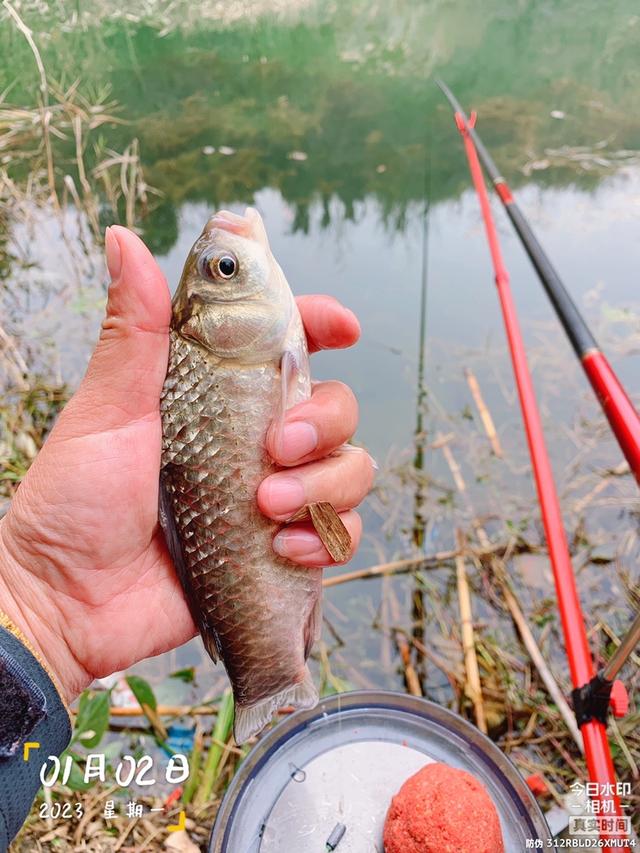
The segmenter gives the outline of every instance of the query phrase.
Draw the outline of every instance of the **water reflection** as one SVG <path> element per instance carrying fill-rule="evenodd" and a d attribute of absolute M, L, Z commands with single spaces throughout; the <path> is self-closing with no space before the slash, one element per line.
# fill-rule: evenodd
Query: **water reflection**
<path fill-rule="evenodd" d="M 173 27 L 163 20 L 161 38 L 151 19 L 127 21 L 96 8 L 97 25 L 73 28 L 42 12 L 33 19 L 51 80 L 77 79 L 89 102 L 109 86 L 123 123 L 100 127 L 100 142 L 84 146 L 88 171 L 106 149 L 124 150 L 134 135 L 139 139 L 146 180 L 162 194 L 143 221 L 145 237 L 156 253 L 167 253 L 178 237 L 178 211 L 184 202 L 204 201 L 211 207 L 233 202 L 250 202 L 263 187 L 276 188 L 293 212 L 292 230 L 308 233 L 314 204 L 322 207 L 321 223 L 327 227 L 332 216 L 352 222 L 358 204 L 375 198 L 382 221 L 392 230 L 404 231 L 411 204 L 423 198 L 426 158 L 434 162 L 431 203 L 458 197 L 468 181 L 447 108 L 433 83 L 435 70 L 452 84 L 463 104 L 479 108 L 482 134 L 513 185 L 524 182 L 533 170 L 540 185 L 592 187 L 627 158 L 618 154 L 640 149 L 640 77 L 634 58 L 640 31 L 632 2 L 618 4 L 615 10 L 594 3 L 588 15 L 582 4 L 568 2 L 552 13 L 545 5 L 494 1 L 480 8 L 469 0 L 455 4 L 402 2 L 389 6 L 352 0 L 339 4 L 318 4 L 283 19 L 267 15 L 218 27 L 203 14 L 202 25 L 188 30 L 177 12 Z M 12 58 L 10 64 L 0 61 L 0 90 L 11 84 L 11 102 L 32 104 L 34 72 L 31 52 L 10 26 L 0 32 L 1 55 Z M 66 133 L 66 139 L 53 139 L 61 167 L 73 173 L 74 135 Z M 28 164 L 19 160 L 8 165 L 13 175 L 23 175 Z M 589 21 L 587 32 L 575 26 L 576 18 Z"/>

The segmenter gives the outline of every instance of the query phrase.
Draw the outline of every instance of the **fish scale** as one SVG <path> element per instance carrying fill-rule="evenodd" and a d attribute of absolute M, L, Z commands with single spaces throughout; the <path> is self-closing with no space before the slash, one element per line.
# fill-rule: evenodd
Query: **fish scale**
<path fill-rule="evenodd" d="M 162 461 L 191 584 L 201 617 L 216 635 L 239 705 L 248 705 L 270 693 L 278 692 L 305 674 L 304 643 L 299 644 L 298 655 L 290 653 L 291 638 L 289 625 L 281 625 L 287 656 L 275 642 L 266 647 L 261 640 L 270 633 L 273 641 L 279 620 L 286 620 L 287 585 L 296 598 L 301 591 L 313 605 L 313 594 L 319 586 L 319 570 L 303 570 L 272 552 L 272 539 L 277 525 L 265 518 L 256 506 L 255 496 L 259 482 L 276 469 L 264 452 L 264 437 L 280 398 L 280 377 L 278 369 L 225 367 L 208 363 L 207 356 L 172 332 L 169 376 L 162 398 L 162 410 L 167 426 L 164 433 Z M 256 610 L 257 591 L 263 607 Z M 193 402 L 200 401 L 195 414 Z"/>
<path fill-rule="evenodd" d="M 223 660 L 233 688 L 236 710 L 235 732 L 238 743 L 262 728 L 273 712 L 286 703 L 306 708 L 317 701 L 317 692 L 309 677 L 306 660 L 320 629 L 321 570 L 302 568 L 273 551 L 273 538 L 280 526 L 259 511 L 255 495 L 261 481 L 277 469 L 265 450 L 266 431 L 282 409 L 282 378 L 279 358 L 251 364 L 240 358 L 223 358 L 197 342 L 182 336 L 178 328 L 171 328 L 168 372 L 161 399 L 163 434 L 160 517 L 192 613 L 211 658 Z M 307 398 L 311 392 L 305 348 L 289 396 L 288 405 Z M 291 299 L 295 313 L 288 333 L 299 352 L 304 340 L 300 318 Z"/>

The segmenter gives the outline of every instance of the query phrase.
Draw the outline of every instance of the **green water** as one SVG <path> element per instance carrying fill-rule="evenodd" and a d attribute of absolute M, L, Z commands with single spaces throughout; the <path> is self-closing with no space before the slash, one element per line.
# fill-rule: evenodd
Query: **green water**
<path fill-rule="evenodd" d="M 350 352 L 324 353 L 313 360 L 317 378 L 340 377 L 355 389 L 362 409 L 358 437 L 381 463 L 380 488 L 364 509 L 365 537 L 354 567 L 412 553 L 416 518 L 425 550 L 452 547 L 454 526 L 469 521 L 470 512 L 456 495 L 441 452 L 427 447 L 417 456 L 432 483 L 427 489 L 412 469 L 414 434 L 421 415 L 427 443 L 449 431 L 476 511 L 498 539 L 519 524 L 535 542 L 540 540 L 534 492 L 478 208 L 450 111 L 433 82 L 442 75 L 465 106 L 478 109 L 480 132 L 632 395 L 638 396 L 638 271 L 640 267 L 640 19 L 635 2 L 511 2 L 351 2 L 296 4 L 291 12 L 236 16 L 231 2 L 229 20 L 219 22 L 204 3 L 197 14 L 187 3 L 125 18 L 121 4 L 59 3 L 46 12 L 27 2 L 17 7 L 33 31 L 50 79 L 65 88 L 77 81 L 88 102 L 115 100 L 119 122 L 95 129 L 84 153 L 88 171 L 110 150 L 120 152 L 137 137 L 145 182 L 156 191 L 138 225 L 174 287 L 189 247 L 213 207 L 256 204 L 265 217 L 273 248 L 296 293 L 331 292 L 359 314 L 363 340 Z M 498 208 L 497 215 L 570 532 L 579 526 L 575 504 L 597 481 L 596 472 L 617 466 L 621 459 L 522 251 Z M 9 328 L 27 349 L 46 336 L 61 378 L 77 381 L 99 323 L 105 271 L 99 262 L 90 264 L 77 292 L 55 278 L 59 240 L 53 215 L 40 210 L 29 227 L 12 219 L 12 207 L 1 221 L 4 304 L 11 306 Z M 619 630 L 625 619 L 625 584 L 638 583 L 635 492 L 629 477 L 613 481 L 588 508 L 576 551 L 590 624 L 605 611 Z M 345 645 L 333 672 L 354 685 L 353 663 L 370 685 L 401 686 L 392 646 L 379 631 L 381 584 L 375 581 L 331 589 L 327 614 Z M 11 104 L 34 106 L 38 80 L 29 46 L 4 15 L 0 21 L 0 89 Z M 492 457 L 462 373 L 473 367 L 505 448 L 505 461 Z M 456 608 L 448 569 L 429 578 L 420 631 L 438 633 L 440 605 Z M 525 607 L 535 611 L 553 592 L 547 567 L 521 578 Z M 201 657 L 197 643 L 176 655 L 142 667 L 156 676 Z M 55 143 L 57 169 L 78 179 L 70 133 Z M 426 665 L 423 680 L 431 697 L 450 702 L 449 684 L 436 667 Z M 411 618 L 412 580 L 394 581 L 403 622 Z M 556 622 L 546 642 L 563 678 Z M 17 182 L 26 181 L 26 163 L 15 160 L 4 164 Z M 498 617 L 490 608 L 480 609 L 486 632 L 497 630 Z M 426 342 L 421 351 L 419 334 L 423 290 L 426 294 Z M 29 269 L 14 262 L 18 245 L 31 253 Z M 594 553 L 618 559 L 605 567 L 589 563 Z M 420 396 L 417 384 L 422 353 L 427 391 Z M 35 296 L 19 298 L 27 274 Z M 105 204 L 100 217 L 106 225 L 115 215 Z"/>

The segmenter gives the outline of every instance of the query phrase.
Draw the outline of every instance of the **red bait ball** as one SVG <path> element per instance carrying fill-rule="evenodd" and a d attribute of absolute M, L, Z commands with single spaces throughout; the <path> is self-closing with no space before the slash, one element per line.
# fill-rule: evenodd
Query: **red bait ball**
<path fill-rule="evenodd" d="M 408 779 L 393 799 L 386 818 L 384 830 L 384 853 L 504 853 L 504 846 L 498 813 L 488 793 L 481 783 L 468 772 L 439 763 L 430 763 Z"/>

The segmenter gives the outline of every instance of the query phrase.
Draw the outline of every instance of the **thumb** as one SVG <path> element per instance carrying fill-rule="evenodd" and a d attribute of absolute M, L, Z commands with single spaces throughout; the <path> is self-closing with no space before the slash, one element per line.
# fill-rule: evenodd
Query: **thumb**
<path fill-rule="evenodd" d="M 110 226 L 105 233 L 106 258 L 111 280 L 109 287 L 105 318 L 102 324 L 100 337 L 80 387 L 68 407 L 83 419 L 83 431 L 116 428 L 136 420 L 157 415 L 160 395 L 167 368 L 171 303 L 167 283 L 155 260 L 140 238 L 122 226 Z"/>

